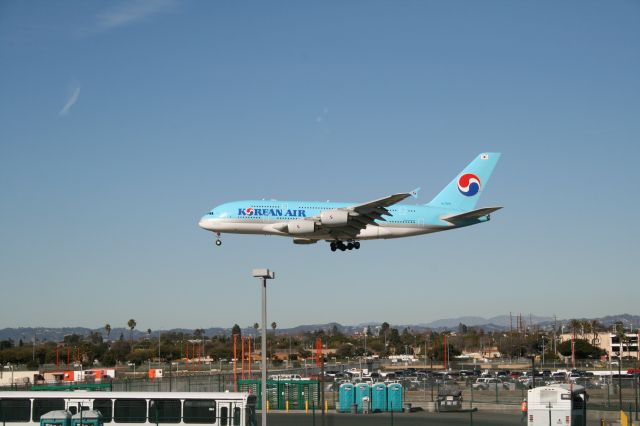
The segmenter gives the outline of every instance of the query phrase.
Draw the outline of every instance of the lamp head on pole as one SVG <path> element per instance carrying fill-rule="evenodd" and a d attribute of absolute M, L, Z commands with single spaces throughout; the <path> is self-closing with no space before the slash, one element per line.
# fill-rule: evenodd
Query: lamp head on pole
<path fill-rule="evenodd" d="M 252 274 L 253 277 L 267 279 L 274 279 L 275 277 L 275 272 L 268 269 L 253 269 Z"/>

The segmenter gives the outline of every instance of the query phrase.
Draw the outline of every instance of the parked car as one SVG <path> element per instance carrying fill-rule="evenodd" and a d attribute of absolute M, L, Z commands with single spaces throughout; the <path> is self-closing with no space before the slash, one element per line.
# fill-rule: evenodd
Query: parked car
<path fill-rule="evenodd" d="M 501 378 L 505 378 L 509 377 L 510 373 L 510 371 L 508 370 L 501 370 L 497 372 L 497 377 Z"/>
<path fill-rule="evenodd" d="M 566 381 L 567 377 L 567 376 L 566 372 L 556 372 L 551 375 L 551 377 L 552 379 L 559 382 L 563 382 Z"/>
<path fill-rule="evenodd" d="M 478 378 L 475 383 L 472 384 L 472 388 L 478 390 L 487 390 L 487 389 L 495 387 L 496 385 L 502 387 L 502 380 L 497 378 Z"/>

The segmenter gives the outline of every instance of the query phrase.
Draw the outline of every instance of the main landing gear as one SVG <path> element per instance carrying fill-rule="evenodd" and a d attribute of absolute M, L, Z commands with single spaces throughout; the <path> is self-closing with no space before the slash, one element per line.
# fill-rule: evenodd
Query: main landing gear
<path fill-rule="evenodd" d="M 220 246 L 222 245 L 222 241 L 220 239 L 220 233 L 218 232 L 216 232 L 217 238 L 215 242 L 216 246 Z"/>
<path fill-rule="evenodd" d="M 348 242 L 346 245 L 345 243 L 341 241 L 336 241 L 338 242 L 331 242 L 330 244 L 330 248 L 333 253 L 337 250 L 343 251 L 348 250 L 356 249 L 356 250 L 360 248 L 360 243 L 356 241 L 357 242 Z"/>

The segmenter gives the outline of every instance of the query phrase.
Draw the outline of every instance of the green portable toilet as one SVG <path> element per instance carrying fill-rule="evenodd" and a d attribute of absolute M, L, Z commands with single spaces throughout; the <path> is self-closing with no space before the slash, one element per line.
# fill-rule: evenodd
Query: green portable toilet
<path fill-rule="evenodd" d="M 42 415 L 40 419 L 40 426 L 70 426 L 71 412 L 64 410 L 53 410 L 55 411 L 50 411 Z"/>
<path fill-rule="evenodd" d="M 350 412 L 352 407 L 355 403 L 355 392 L 354 385 L 350 383 L 342 383 L 339 388 L 339 411 L 347 413 Z"/>
<path fill-rule="evenodd" d="M 371 408 L 372 412 L 383 412 L 387 410 L 387 386 L 383 383 L 378 382 L 373 385 L 371 389 Z"/>
<path fill-rule="evenodd" d="M 103 417 L 100 411 L 96 410 L 89 410 L 87 411 L 82 411 L 73 415 L 71 419 L 71 426 L 103 426 Z"/>
<path fill-rule="evenodd" d="M 355 396 L 357 408 L 357 412 L 368 412 L 370 407 L 370 402 L 371 398 L 370 391 L 370 384 L 363 382 L 355 385 Z"/>
<path fill-rule="evenodd" d="M 387 386 L 387 391 L 388 411 L 401 412 L 403 409 L 403 389 L 401 384 L 397 383 L 392 383 Z"/>

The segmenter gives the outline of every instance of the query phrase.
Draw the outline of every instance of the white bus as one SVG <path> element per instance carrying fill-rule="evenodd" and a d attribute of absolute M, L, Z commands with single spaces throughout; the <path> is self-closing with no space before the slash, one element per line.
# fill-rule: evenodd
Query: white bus
<path fill-rule="evenodd" d="M 527 411 L 527 424 L 530 426 L 545 426 L 552 425 L 575 426 L 586 426 L 586 402 L 587 396 L 584 387 L 579 385 L 562 384 L 556 385 L 537 387 L 528 391 Z"/>
<path fill-rule="evenodd" d="M 26 392 L 0 392 L 0 424 L 7 426 L 38 426 L 42 415 L 53 410 L 66 410 L 74 414 L 81 410 L 96 410 L 100 412 L 104 423 L 120 426 L 135 426 L 168 424 L 196 426 L 201 425 L 230 426 L 256 426 L 256 396 L 247 393 L 213 392 L 146 392 L 66 391 L 36 391 Z"/>

